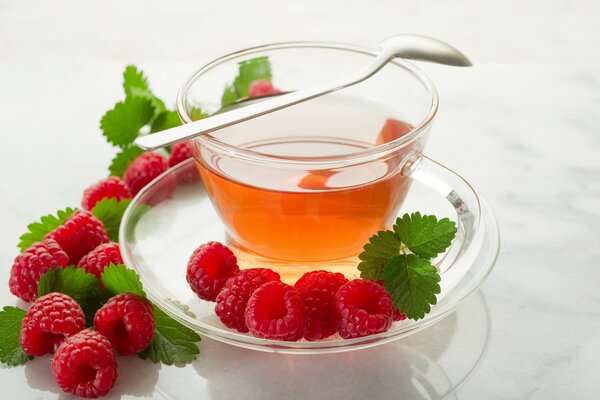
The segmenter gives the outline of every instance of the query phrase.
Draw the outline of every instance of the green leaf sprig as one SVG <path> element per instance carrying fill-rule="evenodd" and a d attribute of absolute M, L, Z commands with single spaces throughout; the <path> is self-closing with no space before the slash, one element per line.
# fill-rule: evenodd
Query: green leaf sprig
<path fill-rule="evenodd" d="M 439 283 L 441 279 L 436 267 L 431 263 L 431 259 L 444 252 L 451 244 L 457 232 L 456 223 L 446 218 L 439 220 L 434 216 L 418 213 L 406 214 L 397 220 L 391 231 L 381 231 L 371 237 L 359 257 L 361 261 L 358 266 L 362 278 L 374 280 L 382 280 L 384 285 L 391 295 L 395 306 L 409 318 L 417 320 L 423 318 L 437 302 L 437 296 L 441 289 Z"/>

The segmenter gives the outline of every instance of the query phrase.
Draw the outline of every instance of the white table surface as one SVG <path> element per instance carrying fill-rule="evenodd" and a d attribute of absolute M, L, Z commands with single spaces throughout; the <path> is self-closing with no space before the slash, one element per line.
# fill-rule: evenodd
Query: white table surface
<path fill-rule="evenodd" d="M 193 393 L 195 398 L 218 399 L 393 399 L 434 399 L 448 397 L 462 399 L 595 399 L 600 397 L 600 160 L 600 4 L 596 1 L 543 0 L 502 2 L 481 1 L 325 0 L 236 2 L 230 1 L 16 1 L 0 0 L 0 158 L 2 177 L 0 204 L 0 282 L 7 282 L 19 235 L 42 214 L 79 203 L 82 189 L 104 176 L 114 150 L 104 142 L 98 127 L 101 114 L 121 98 L 120 75 L 125 65 L 132 62 L 145 69 L 158 96 L 173 100 L 178 86 L 193 68 L 224 53 L 262 43 L 291 40 L 331 40 L 375 46 L 379 39 L 400 32 L 415 32 L 439 37 L 457 46 L 472 58 L 476 66 L 466 70 L 423 65 L 438 87 L 442 106 L 426 153 L 466 176 L 489 201 L 499 220 L 503 242 L 497 266 L 481 290 L 450 318 L 408 339 L 369 350 L 329 356 L 284 356 L 241 350 L 204 338 L 199 359 L 188 368 L 161 367 L 136 359 L 121 360 L 119 383 L 108 398 L 176 398 Z M 40 358 L 23 367 L 0 369 L 2 399 L 66 399 L 51 378 L 47 358 Z M 0 286 L 1 305 L 16 304 L 5 283 Z"/>

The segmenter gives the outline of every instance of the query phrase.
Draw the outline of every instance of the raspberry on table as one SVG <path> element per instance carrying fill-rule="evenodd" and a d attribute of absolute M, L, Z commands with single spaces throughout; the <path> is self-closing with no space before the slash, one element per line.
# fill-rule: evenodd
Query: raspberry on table
<path fill-rule="evenodd" d="M 248 302 L 245 315 L 246 323 L 251 333 L 256 337 L 275 340 L 294 341 L 301 339 L 303 336 L 305 328 L 305 320 L 302 301 L 297 291 L 291 286 L 279 281 L 273 281 L 264 284 L 254 291 Z"/>
<path fill-rule="evenodd" d="M 304 338 L 311 341 L 323 339 L 337 333 L 337 328 L 333 305 L 335 295 L 340 287 L 349 281 L 342 274 L 319 270 L 306 273 L 298 280 L 294 286 L 303 301 L 304 309 L 304 313 L 306 320 L 306 328 L 304 334 Z"/>
<path fill-rule="evenodd" d="M 132 197 L 131 192 L 123 180 L 117 177 L 112 176 L 100 181 L 86 189 L 83 194 L 82 207 L 85 210 L 92 210 L 96 203 L 106 198 L 116 198 L 118 202 L 123 199 L 128 199 Z"/>
<path fill-rule="evenodd" d="M 88 211 L 82 210 L 78 210 L 66 220 L 64 224 L 58 227 L 47 235 L 45 239 L 52 239 L 56 241 L 64 251 L 68 254 L 71 264 L 77 264 L 83 256 L 101 244 L 109 242 L 108 234 L 100 221 Z"/>
<path fill-rule="evenodd" d="M 123 178 L 133 195 L 135 195 L 144 187 L 157 177 L 168 169 L 168 163 L 164 156 L 158 153 L 152 152 L 145 152 L 136 158 L 127 169 L 124 174 Z"/>
<path fill-rule="evenodd" d="M 392 322 L 393 312 L 393 306 L 391 296 L 384 287 L 374 281 L 361 279 L 355 279 L 340 287 L 335 297 L 334 305 L 336 314 L 338 330 L 340 334 L 343 338 L 353 338 L 366 336 L 386 331 L 390 328 Z"/>
<path fill-rule="evenodd" d="M 187 267 L 186 279 L 192 290 L 196 293 L 199 298 L 210 301 L 215 301 L 217 296 L 229 278 L 233 277 L 239 270 L 236 257 L 229 248 L 218 242 L 211 241 L 202 245 L 195 250 L 189 260 Z"/>
<path fill-rule="evenodd" d="M 85 317 L 81 308 L 77 302 L 65 294 L 53 292 L 39 298 L 30 306 L 22 322 L 22 327 L 20 335 L 20 343 L 22 348 L 25 353 L 31 356 L 40 356 L 49 353 L 54 352 L 58 347 L 66 338 L 79 332 L 85 328 Z"/>
<path fill-rule="evenodd" d="M 193 155 L 193 145 L 191 141 L 185 141 L 183 142 L 177 143 L 171 146 L 171 153 L 168 162 L 169 166 L 172 167 L 192 157 Z"/>
<path fill-rule="evenodd" d="M 20 254 L 15 258 L 10 272 L 9 285 L 11 293 L 26 302 L 34 301 L 37 297 L 37 284 L 41 276 L 49 270 L 61 267 L 65 267 L 69 265 L 69 256 L 60 246 L 55 240 L 47 239 L 42 242 L 35 243 L 24 252 Z"/>
<path fill-rule="evenodd" d="M 275 88 L 271 82 L 267 80 L 256 80 L 251 83 L 249 87 L 248 98 L 254 98 L 266 96 L 268 95 L 281 93 L 281 91 Z"/>
<path fill-rule="evenodd" d="M 237 330 L 242 333 L 248 332 L 249 330 L 246 324 L 245 317 L 246 306 L 250 297 L 256 289 L 268 282 L 281 280 L 279 274 L 269 269 L 263 268 L 243 269 L 232 278 L 228 279 L 225 285 L 217 296 L 216 301 L 215 312 L 225 326 Z"/>
<path fill-rule="evenodd" d="M 92 330 L 86 329 L 66 339 L 58 348 L 52 360 L 51 365 L 55 379 L 62 390 L 68 393 L 85 398 L 95 398 L 106 395 L 114 386 L 117 376 L 117 365 L 115 351 L 110 341 L 100 333 Z"/>
<path fill-rule="evenodd" d="M 97 331 L 107 337 L 114 346 L 120 355 L 126 356 L 135 354 L 140 352 L 147 348 L 153 338 L 155 326 L 154 316 L 152 307 L 146 299 L 137 295 L 130 293 L 123 293 L 113 297 L 96 312 L 94 319 L 94 326 Z"/>
<path fill-rule="evenodd" d="M 123 264 L 122 256 L 121 255 L 119 245 L 113 242 L 105 243 L 98 246 L 85 255 L 78 263 L 77 267 L 85 269 L 89 273 L 94 274 L 99 280 L 104 269 L 104 268 L 111 264 Z"/>

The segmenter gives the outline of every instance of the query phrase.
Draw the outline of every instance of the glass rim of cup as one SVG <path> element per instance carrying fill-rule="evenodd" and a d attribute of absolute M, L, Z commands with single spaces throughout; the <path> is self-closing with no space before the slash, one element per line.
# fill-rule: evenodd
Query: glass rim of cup
<path fill-rule="evenodd" d="M 333 167 L 350 163 L 361 163 L 384 157 L 404 147 L 420 138 L 431 124 L 438 110 L 439 100 L 437 92 L 433 83 L 429 77 L 415 65 L 406 59 L 396 58 L 388 63 L 400 68 L 407 72 L 421 84 L 429 96 L 429 109 L 424 117 L 414 127 L 409 133 L 395 140 L 366 149 L 346 154 L 310 157 L 282 156 L 264 153 L 224 142 L 210 135 L 203 135 L 193 139 L 203 145 L 233 157 L 255 162 L 265 162 L 281 164 L 324 166 Z M 282 42 L 255 46 L 230 53 L 209 62 L 194 71 L 184 82 L 178 92 L 176 102 L 177 112 L 183 123 L 194 122 L 187 109 L 187 98 L 191 88 L 195 81 L 208 71 L 220 65 L 238 58 L 253 54 L 274 50 L 305 48 L 327 49 L 347 51 L 374 57 L 378 55 L 377 50 L 351 44 L 332 42 L 308 41 L 299 41 L 295 42 Z"/>

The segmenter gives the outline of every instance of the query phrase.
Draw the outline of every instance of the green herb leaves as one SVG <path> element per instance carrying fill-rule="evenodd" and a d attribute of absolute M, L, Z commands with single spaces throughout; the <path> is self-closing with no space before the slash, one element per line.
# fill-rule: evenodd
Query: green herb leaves
<path fill-rule="evenodd" d="M 456 224 L 446 218 L 439 221 L 434 215 L 424 216 L 417 212 L 410 215 L 406 214 L 401 218 L 397 219 L 393 229 L 397 234 L 402 242 L 409 248 L 411 252 L 425 258 L 432 258 L 445 251 L 450 245 L 457 232 Z"/>
<path fill-rule="evenodd" d="M 176 112 L 168 109 L 163 101 L 154 95 L 150 88 L 147 78 L 143 72 L 131 64 L 125 68 L 123 75 L 123 88 L 126 96 L 124 100 L 119 102 L 110 110 L 105 113 L 100 122 L 100 127 L 107 141 L 115 146 L 120 147 L 120 151 L 115 157 L 109 167 L 111 175 L 122 177 L 127 167 L 143 152 L 132 144 L 137 137 L 141 135 L 166 129 L 182 124 Z"/>
<path fill-rule="evenodd" d="M 23 351 L 20 345 L 19 337 L 21 329 L 22 321 L 26 313 L 24 310 L 16 307 L 6 306 L 0 313 L 0 362 L 12 366 L 24 364 L 33 357 L 27 356 Z"/>
<path fill-rule="evenodd" d="M 250 84 L 256 80 L 266 80 L 271 81 L 272 75 L 270 62 L 268 56 L 263 56 L 240 62 L 238 74 L 231 85 L 226 86 L 221 99 L 221 106 L 224 107 L 235 102 L 239 99 L 244 98 L 248 96 Z"/>
<path fill-rule="evenodd" d="M 457 232 L 456 224 L 446 218 L 438 221 L 435 216 L 422 215 L 417 212 L 397 219 L 392 231 L 380 231 L 369 239 L 369 243 L 364 246 L 364 250 L 359 256 L 360 262 L 358 268 L 361 272 L 361 277 L 373 280 L 382 280 L 386 288 L 390 293 L 394 302 L 394 306 L 398 308 L 410 318 L 415 320 L 423 318 L 437 301 L 436 295 L 440 293 L 440 277 L 435 266 L 431 264 L 430 259 L 445 251 L 449 247 Z M 409 250 L 414 254 L 407 254 Z"/>
<path fill-rule="evenodd" d="M 92 210 L 92 214 L 102 222 L 108 234 L 111 241 L 118 242 L 119 236 L 119 228 L 123 215 L 131 200 L 129 199 L 124 199 L 118 200 L 115 198 L 105 198 L 96 204 Z"/>
<path fill-rule="evenodd" d="M 139 277 L 135 271 L 127 269 L 121 265 L 114 265 L 112 264 L 105 268 L 101 276 L 102 282 L 106 289 L 114 295 L 129 292 L 143 297 L 147 297 Z"/>
<path fill-rule="evenodd" d="M 138 136 L 142 128 L 150 123 L 154 116 L 154 108 L 151 101 L 142 97 L 127 97 L 124 101 L 118 102 L 112 110 L 110 110 L 102 117 L 100 126 L 107 141 L 116 146 L 125 147 L 132 143 Z"/>
<path fill-rule="evenodd" d="M 436 304 L 437 299 L 435 295 L 440 293 L 440 287 L 438 283 L 441 280 L 436 268 L 429 261 L 412 254 L 407 255 L 399 255 L 391 258 L 385 267 L 382 277 L 384 285 L 391 295 L 394 301 L 394 306 L 398 308 L 410 318 L 415 319 L 422 319 L 424 315 L 430 311 L 430 305 Z"/>
<path fill-rule="evenodd" d="M 160 309 L 154 306 L 155 332 L 153 340 L 148 347 L 139 356 L 143 359 L 149 359 L 155 363 L 160 362 L 167 365 L 178 364 L 184 364 L 192 362 L 200 352 L 196 343 L 200 340 L 200 336 L 192 330 L 180 324 L 180 323 L 169 317 Z"/>
<path fill-rule="evenodd" d="M 65 222 L 77 209 L 72 208 L 65 208 L 67 209 L 57 211 L 56 215 L 52 215 L 52 214 L 41 217 L 41 220 L 28 225 L 28 232 L 22 235 L 21 236 L 18 246 L 22 252 L 29 248 L 33 243 L 43 241 L 46 235 Z"/>

